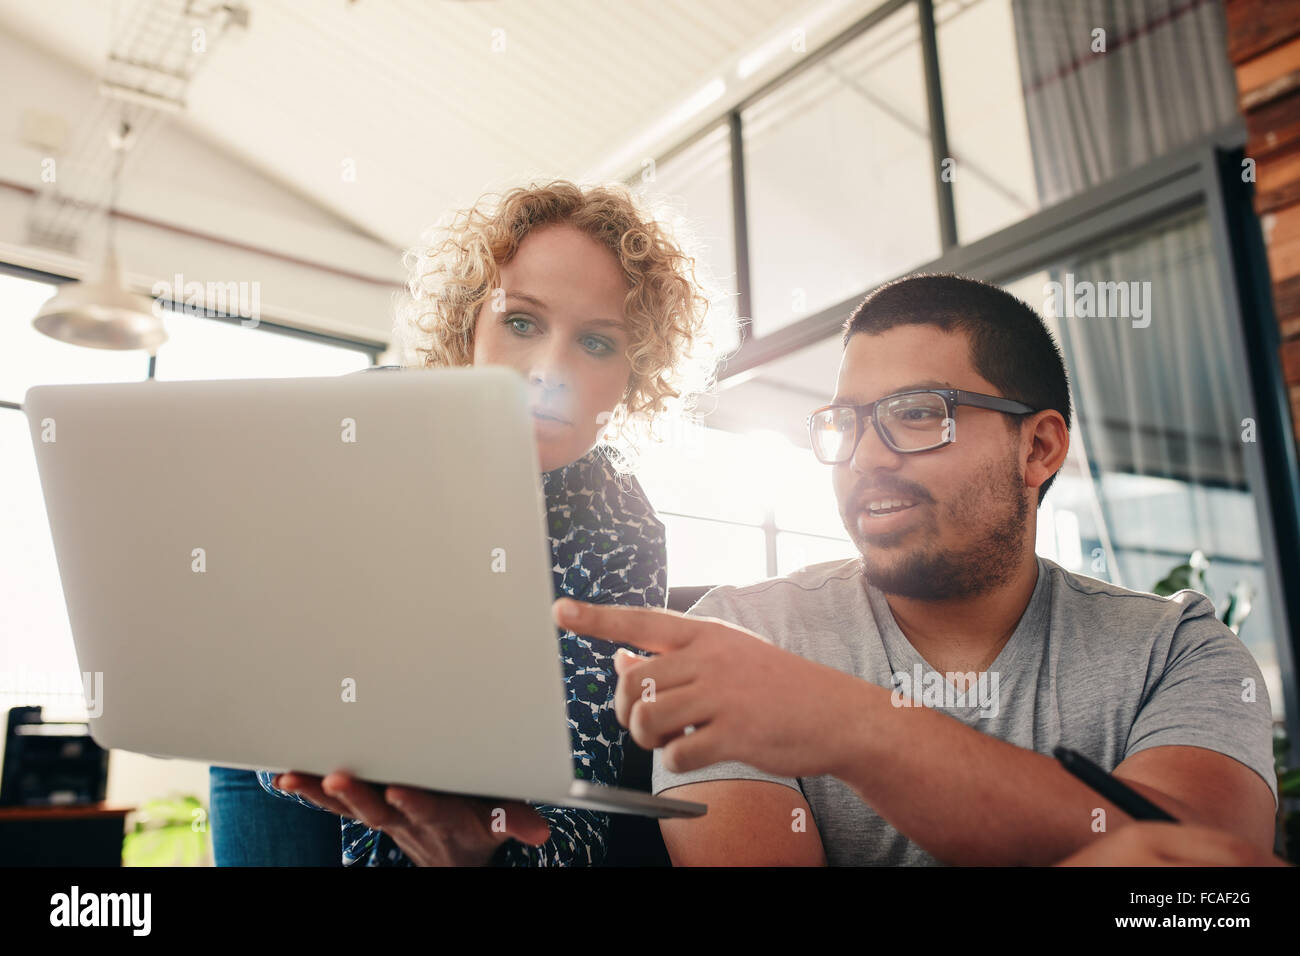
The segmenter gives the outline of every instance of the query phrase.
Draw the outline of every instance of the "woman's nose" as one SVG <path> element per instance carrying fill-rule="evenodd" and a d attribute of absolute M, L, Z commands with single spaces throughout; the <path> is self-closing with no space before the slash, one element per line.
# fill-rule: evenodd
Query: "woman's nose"
<path fill-rule="evenodd" d="M 559 383 L 559 376 L 551 366 L 535 365 L 532 366 L 529 377 L 531 382 L 548 387 L 553 387 Z"/>
<path fill-rule="evenodd" d="M 529 368 L 528 381 L 532 384 L 548 391 L 559 389 L 566 387 L 568 382 L 568 376 L 560 356 L 556 355 L 552 350 L 547 350 L 534 356 Z"/>

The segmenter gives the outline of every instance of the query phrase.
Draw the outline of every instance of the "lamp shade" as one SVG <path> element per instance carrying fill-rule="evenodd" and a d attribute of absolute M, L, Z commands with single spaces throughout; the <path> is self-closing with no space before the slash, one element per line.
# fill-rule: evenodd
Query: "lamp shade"
<path fill-rule="evenodd" d="M 168 339 L 160 317 L 155 316 L 152 299 L 128 291 L 124 286 L 115 258 L 110 251 L 99 279 L 65 283 L 42 305 L 32 324 L 37 330 L 57 340 L 76 345 L 115 350 L 147 349 L 151 354 Z"/>

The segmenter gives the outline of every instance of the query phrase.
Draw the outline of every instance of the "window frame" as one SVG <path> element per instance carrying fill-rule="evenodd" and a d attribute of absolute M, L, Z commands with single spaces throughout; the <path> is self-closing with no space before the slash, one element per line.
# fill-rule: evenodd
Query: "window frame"
<path fill-rule="evenodd" d="M 729 128 L 737 314 L 740 318 L 740 346 L 718 373 L 719 382 L 747 373 L 839 334 L 845 317 L 879 282 L 840 302 L 758 337 L 751 334 L 752 294 L 741 112 L 911 3 L 918 19 L 942 254 L 906 272 L 955 272 L 1002 285 L 1068 256 L 1086 252 L 1155 219 L 1203 206 L 1211 228 L 1212 253 L 1222 281 L 1222 304 L 1232 335 L 1230 366 L 1240 382 L 1243 416 L 1254 417 L 1262 432 L 1279 438 L 1245 445 L 1242 456 L 1255 503 L 1283 683 L 1288 730 L 1294 753 L 1300 753 L 1300 693 L 1295 664 L 1300 658 L 1300 465 L 1288 393 L 1277 359 L 1280 335 L 1273 309 L 1269 271 L 1259 220 L 1251 204 L 1252 188 L 1240 180 L 1247 130 L 1241 117 L 1193 141 L 963 246 L 958 238 L 953 182 L 943 180 L 941 160 L 949 154 L 933 0 L 886 0 L 824 46 L 808 54 L 737 103 L 721 119 L 713 118 L 662 155 L 664 162 L 723 124 Z M 775 524 L 768 518 L 769 571 L 775 574 Z"/>

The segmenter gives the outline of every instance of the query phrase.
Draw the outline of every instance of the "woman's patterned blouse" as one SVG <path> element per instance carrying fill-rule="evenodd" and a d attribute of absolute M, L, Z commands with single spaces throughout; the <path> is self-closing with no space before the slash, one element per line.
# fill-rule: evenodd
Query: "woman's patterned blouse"
<path fill-rule="evenodd" d="M 552 546 L 554 593 L 596 603 L 663 607 L 666 603 L 666 559 L 664 526 L 646 500 L 636 478 L 618 475 L 605 454 L 617 453 L 598 446 L 582 458 L 565 467 L 542 474 Z M 618 785 L 626 730 L 616 720 L 613 702 L 615 679 L 612 656 L 620 645 L 559 630 L 558 643 L 563 666 L 575 777 L 604 785 Z M 595 811 L 534 805 L 550 824 L 551 838 L 538 848 L 508 839 L 493 857 L 493 865 L 523 866 L 596 865 L 606 858 L 609 816 Z M 345 817 L 342 821 L 342 861 L 344 866 L 414 865 L 387 834 Z M 298 795 L 274 788 L 270 771 L 258 771 L 258 779 L 267 791 L 318 810 L 324 809 Z"/>

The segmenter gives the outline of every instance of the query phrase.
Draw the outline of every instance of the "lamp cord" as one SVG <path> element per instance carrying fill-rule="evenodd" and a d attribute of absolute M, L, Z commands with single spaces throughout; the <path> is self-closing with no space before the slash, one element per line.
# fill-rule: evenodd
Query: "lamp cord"
<path fill-rule="evenodd" d="M 106 259 L 113 257 L 116 228 L 115 215 L 119 196 L 121 175 L 131 128 L 130 123 L 123 117 L 120 122 L 117 136 L 109 141 L 114 153 L 114 160 L 107 215 L 106 242 Z"/>

